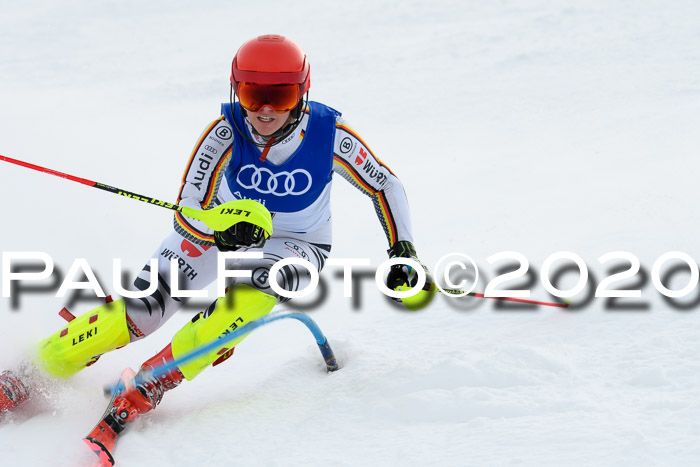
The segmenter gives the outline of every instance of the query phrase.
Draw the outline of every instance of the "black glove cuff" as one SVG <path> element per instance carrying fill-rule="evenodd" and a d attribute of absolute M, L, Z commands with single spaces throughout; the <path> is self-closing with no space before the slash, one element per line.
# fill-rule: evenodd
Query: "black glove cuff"
<path fill-rule="evenodd" d="M 413 258 L 417 257 L 416 249 L 412 243 L 408 241 L 397 241 L 387 252 L 390 258 L 397 257 Z"/>

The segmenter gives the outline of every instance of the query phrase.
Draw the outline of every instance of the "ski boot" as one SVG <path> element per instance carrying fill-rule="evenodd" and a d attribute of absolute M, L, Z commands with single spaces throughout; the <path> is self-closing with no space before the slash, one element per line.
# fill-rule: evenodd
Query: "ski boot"
<path fill-rule="evenodd" d="M 160 352 L 142 365 L 138 375 L 130 369 L 125 369 L 121 376 L 119 387 L 124 388 L 113 394 L 109 404 L 101 420 L 89 434 L 84 438 L 84 442 L 99 456 L 103 465 L 110 466 L 114 465 L 113 451 L 118 437 L 124 430 L 128 424 L 139 416 L 152 410 L 161 402 L 164 393 L 178 386 L 185 379 L 177 367 L 165 374 L 155 377 L 151 371 L 158 366 L 173 360 L 170 343 Z"/>
<path fill-rule="evenodd" d="M 205 313 L 199 313 L 177 333 L 169 345 L 142 365 L 139 376 L 129 369 L 122 374 L 120 387 L 124 389 L 114 395 L 102 419 L 84 439 L 87 444 L 100 458 L 104 465 L 110 466 L 114 464 L 112 453 L 118 437 L 128 423 L 142 414 L 154 409 L 160 402 L 165 392 L 178 386 L 184 379 L 192 380 L 206 368 L 211 365 L 216 366 L 231 356 L 237 343 L 244 339 L 245 335 L 205 354 L 181 363 L 166 374 L 155 377 L 152 370 L 176 359 L 180 360 L 193 350 L 233 331 L 239 327 L 269 313 L 277 302 L 276 298 L 244 284 L 238 284 L 228 290 L 226 298 L 217 300 L 214 306 Z"/>
<path fill-rule="evenodd" d="M 29 397 L 29 390 L 23 383 L 20 376 L 14 372 L 8 371 L 0 373 L 0 414 L 13 408 L 26 401 Z"/>

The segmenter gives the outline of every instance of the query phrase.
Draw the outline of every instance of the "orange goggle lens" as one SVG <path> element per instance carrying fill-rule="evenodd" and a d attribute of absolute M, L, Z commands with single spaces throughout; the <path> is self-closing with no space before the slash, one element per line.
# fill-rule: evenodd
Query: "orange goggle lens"
<path fill-rule="evenodd" d="M 237 94 L 242 107 L 251 112 L 257 112 L 264 106 L 269 105 L 278 113 L 285 113 L 295 108 L 301 99 L 299 85 L 295 84 L 267 85 L 245 82 L 241 82 L 238 86 Z"/>

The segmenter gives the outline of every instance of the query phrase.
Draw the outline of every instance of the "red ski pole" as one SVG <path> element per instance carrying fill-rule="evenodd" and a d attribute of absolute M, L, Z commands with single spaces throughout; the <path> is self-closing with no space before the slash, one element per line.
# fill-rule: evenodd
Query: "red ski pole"
<path fill-rule="evenodd" d="M 20 166 L 66 179 L 105 191 L 179 212 L 188 217 L 200 220 L 213 230 L 220 231 L 225 230 L 238 222 L 245 221 L 256 224 L 264 229 L 269 237 L 272 233 L 272 224 L 270 212 L 261 204 L 251 200 L 234 200 L 211 209 L 202 211 L 189 207 L 162 201 L 155 198 L 138 194 L 98 182 L 68 174 L 27 162 L 0 155 L 0 160 Z"/>
<path fill-rule="evenodd" d="M 558 303 L 542 301 L 538 301 L 519 298 L 509 297 L 488 297 L 481 293 L 473 292 L 464 294 L 465 290 L 455 289 L 442 289 L 443 293 L 454 295 L 463 295 L 475 297 L 480 298 L 484 298 L 516 302 L 529 304 L 549 306 L 563 308 L 568 308 L 568 303 Z"/>
<path fill-rule="evenodd" d="M 34 170 L 52 175 L 99 189 L 130 198 L 156 205 L 182 213 L 183 207 L 176 204 L 164 202 L 154 198 L 141 195 L 101 183 L 68 174 L 44 167 L 5 156 L 0 155 L 0 160 Z"/>

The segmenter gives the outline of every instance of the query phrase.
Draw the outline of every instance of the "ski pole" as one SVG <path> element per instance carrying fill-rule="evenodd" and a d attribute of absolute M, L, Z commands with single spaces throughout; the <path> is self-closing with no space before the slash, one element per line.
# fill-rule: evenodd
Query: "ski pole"
<path fill-rule="evenodd" d="M 270 214 L 264 206 L 252 200 L 233 200 L 211 209 L 202 211 L 192 208 L 162 201 L 152 197 L 142 195 L 98 182 L 68 174 L 44 167 L 1 155 L 0 160 L 20 166 L 59 177 L 115 194 L 179 212 L 188 217 L 202 221 L 211 229 L 217 231 L 224 231 L 236 223 L 244 220 L 262 227 L 269 236 L 272 232 L 272 223 Z"/>
<path fill-rule="evenodd" d="M 453 289 L 447 288 L 445 289 L 441 289 L 442 292 L 451 295 L 462 295 L 480 298 L 484 298 L 516 302 L 529 304 L 549 306 L 563 308 L 568 308 L 568 301 L 564 303 L 558 303 L 541 301 L 537 301 L 519 298 L 509 297 L 490 297 L 486 296 L 482 293 L 472 292 L 466 294 L 464 290 L 458 289 Z"/>

